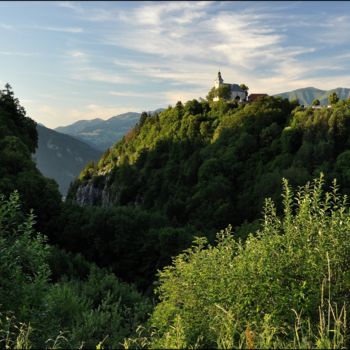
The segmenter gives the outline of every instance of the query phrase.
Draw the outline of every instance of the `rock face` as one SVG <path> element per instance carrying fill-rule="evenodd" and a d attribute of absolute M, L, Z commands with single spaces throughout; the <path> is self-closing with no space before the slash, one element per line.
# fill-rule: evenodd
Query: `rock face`
<path fill-rule="evenodd" d="M 103 184 L 100 183 L 98 186 L 91 181 L 81 185 L 77 188 L 75 196 L 75 201 L 81 206 L 89 206 L 96 205 L 104 207 L 110 207 L 118 202 L 118 194 L 113 194 L 107 184 L 106 178 Z"/>

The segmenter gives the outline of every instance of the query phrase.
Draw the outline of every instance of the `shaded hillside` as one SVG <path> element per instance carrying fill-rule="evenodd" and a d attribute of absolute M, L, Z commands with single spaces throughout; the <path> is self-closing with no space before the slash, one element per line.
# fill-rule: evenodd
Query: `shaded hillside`
<path fill-rule="evenodd" d="M 311 105 L 314 99 L 319 99 L 322 105 L 328 105 L 328 97 L 331 93 L 336 92 L 339 98 L 343 100 L 348 98 L 350 94 L 350 89 L 346 88 L 338 88 L 330 90 L 322 90 L 312 87 L 306 87 L 308 88 L 303 88 L 287 92 L 277 94 L 274 96 L 278 96 L 292 100 L 298 99 L 300 104 L 305 105 Z"/>
<path fill-rule="evenodd" d="M 122 138 L 124 134 L 132 128 L 137 122 L 140 116 L 140 113 L 133 112 L 129 112 L 111 118 L 107 120 L 98 119 L 90 120 L 82 120 L 67 126 L 59 127 L 55 129 L 55 131 L 73 136 L 79 139 L 93 147 L 101 151 L 104 151 Z"/>
<path fill-rule="evenodd" d="M 65 196 L 68 190 L 70 184 L 79 174 L 84 167 L 89 161 L 96 160 L 101 156 L 101 152 L 93 148 L 89 145 L 71 136 L 62 134 L 40 125 L 37 125 L 38 137 L 38 147 L 35 153 L 34 158 L 39 169 L 44 175 L 57 181 L 61 193 Z"/>
<path fill-rule="evenodd" d="M 27 211 L 34 209 L 37 219 L 38 226 L 42 232 L 50 219 L 58 215 L 61 203 L 61 197 L 58 191 L 57 183 L 53 180 L 44 177 L 37 168 L 31 156 L 35 151 L 38 141 L 38 136 L 35 122 L 26 116 L 24 108 L 20 106 L 18 99 L 15 98 L 11 88 L 8 84 L 5 89 L 0 91 L 0 194 L 8 195 L 17 190 L 19 193 L 23 209 Z"/>

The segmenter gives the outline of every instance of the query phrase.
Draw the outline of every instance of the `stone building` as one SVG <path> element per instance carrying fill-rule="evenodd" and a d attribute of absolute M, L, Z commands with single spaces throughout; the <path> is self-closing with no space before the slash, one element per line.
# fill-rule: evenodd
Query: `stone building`
<path fill-rule="evenodd" d="M 222 78 L 221 73 L 219 70 L 218 75 L 218 76 L 214 83 L 215 90 L 216 89 L 217 89 L 221 86 L 229 86 L 231 91 L 231 99 L 236 100 L 240 102 L 246 101 L 247 97 L 247 92 L 240 88 L 239 84 L 234 84 L 224 83 L 224 80 Z M 214 97 L 213 101 L 218 101 L 220 97 Z"/>

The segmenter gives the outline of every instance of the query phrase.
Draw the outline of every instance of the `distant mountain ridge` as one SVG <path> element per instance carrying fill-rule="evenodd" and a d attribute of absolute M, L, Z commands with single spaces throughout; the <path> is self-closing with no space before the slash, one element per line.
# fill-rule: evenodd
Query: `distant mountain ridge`
<path fill-rule="evenodd" d="M 308 87 L 306 88 L 302 88 L 287 92 L 280 93 L 273 96 L 280 96 L 284 98 L 288 98 L 289 100 L 298 99 L 300 104 L 305 105 L 311 105 L 314 99 L 319 99 L 322 106 L 328 104 L 328 96 L 335 91 L 340 99 L 345 99 L 349 98 L 350 94 L 350 88 L 342 88 L 342 87 L 329 90 L 323 90 L 312 87 Z"/>
<path fill-rule="evenodd" d="M 141 113 L 135 112 L 128 112 L 110 118 L 106 120 L 98 118 L 91 120 L 81 120 L 69 125 L 55 128 L 54 130 L 61 133 L 70 135 L 80 140 L 101 151 L 104 151 L 110 147 L 122 138 L 139 120 Z M 165 110 L 161 108 L 147 113 L 153 114 Z"/>
<path fill-rule="evenodd" d="M 107 149 L 124 136 L 139 120 L 141 113 L 133 112 L 128 112 L 111 118 L 107 120 L 103 120 L 99 118 L 91 120 L 80 120 L 70 125 L 56 128 L 54 130 L 58 132 L 72 136 L 80 140 L 101 151 L 105 151 Z"/>
<path fill-rule="evenodd" d="M 38 168 L 44 176 L 55 179 L 58 184 L 60 192 L 65 196 L 68 190 L 70 184 L 79 174 L 89 161 L 98 160 L 102 153 L 89 145 L 75 138 L 68 135 L 62 134 L 38 124 L 37 126 L 38 138 L 38 147 L 33 157 L 36 163 Z"/>

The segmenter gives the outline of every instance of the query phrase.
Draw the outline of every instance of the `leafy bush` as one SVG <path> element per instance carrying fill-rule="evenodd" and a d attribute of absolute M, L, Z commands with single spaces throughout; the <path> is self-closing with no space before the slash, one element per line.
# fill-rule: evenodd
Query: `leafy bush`
<path fill-rule="evenodd" d="M 321 347 L 327 344 L 337 347 L 346 345 L 345 317 L 348 306 L 350 279 L 349 259 L 350 239 L 350 212 L 345 197 L 340 196 L 335 182 L 331 192 L 323 192 L 323 176 L 304 186 L 294 195 L 286 180 L 284 181 L 283 204 L 283 217 L 277 217 L 275 206 L 271 200 L 266 201 L 262 228 L 244 242 L 235 240 L 231 227 L 219 233 L 217 246 L 208 245 L 205 238 L 198 238 L 192 248 L 174 258 L 173 265 L 165 268 L 160 274 L 160 285 L 157 289 L 160 301 L 152 315 L 150 323 L 154 333 L 151 346 L 166 348 L 181 341 L 182 347 L 199 345 L 203 347 L 234 347 L 243 346 L 241 342 L 258 341 L 260 346 L 255 343 L 255 347 L 301 346 L 302 341 L 310 347 Z M 307 338 L 301 340 L 301 333 Z"/>
<path fill-rule="evenodd" d="M 133 287 L 117 280 L 113 274 L 86 262 L 82 257 L 62 252 L 48 246 L 45 237 L 34 231 L 34 214 L 26 216 L 22 213 L 18 193 L 14 192 L 7 200 L 0 194 L 0 344 L 10 347 L 31 347 L 60 346 L 77 348 L 83 345 L 89 348 L 94 347 L 103 340 L 106 345 L 115 348 L 120 347 L 124 337 L 131 336 L 138 325 L 145 321 L 150 310 L 150 303 Z M 55 283 L 51 283 L 49 262 L 54 266 L 56 260 L 59 265 L 55 267 Z M 62 257 L 72 257 L 69 268 L 63 273 Z"/>
<path fill-rule="evenodd" d="M 35 314 L 43 313 L 42 300 L 49 287 L 48 281 L 49 281 L 50 270 L 46 260 L 49 253 L 45 238 L 33 230 L 34 218 L 32 213 L 25 218 L 20 210 L 19 193 L 13 192 L 7 201 L 3 195 L 0 195 L 0 273 L 1 277 L 0 284 L 0 312 L 13 311 L 22 322 L 27 322 L 34 319 Z"/>

